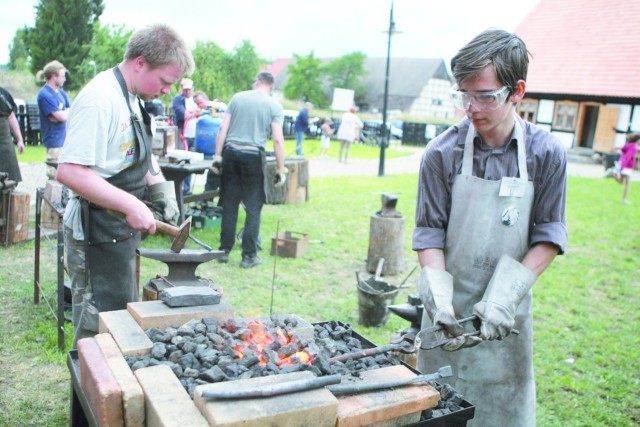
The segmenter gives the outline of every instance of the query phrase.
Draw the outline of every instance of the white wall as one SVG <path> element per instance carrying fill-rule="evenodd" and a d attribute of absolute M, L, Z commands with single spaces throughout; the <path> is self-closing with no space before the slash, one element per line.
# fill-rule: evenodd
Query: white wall
<path fill-rule="evenodd" d="M 414 101 L 408 111 L 410 115 L 435 117 L 440 118 L 450 119 L 454 118 L 455 108 L 449 94 L 449 89 L 452 85 L 448 80 L 438 79 L 430 79 L 426 86 L 424 86 L 419 96 Z"/>

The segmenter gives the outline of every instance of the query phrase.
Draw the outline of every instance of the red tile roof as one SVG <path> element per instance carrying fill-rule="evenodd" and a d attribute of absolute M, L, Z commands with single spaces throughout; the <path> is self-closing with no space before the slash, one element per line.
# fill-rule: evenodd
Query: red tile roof
<path fill-rule="evenodd" d="M 515 31 L 525 42 L 532 55 L 527 82 L 527 92 L 640 98 L 640 0 L 541 0 Z"/>
<path fill-rule="evenodd" d="M 272 73 L 275 79 L 286 67 L 291 60 L 291 58 L 278 58 L 277 60 L 270 64 L 265 67 L 265 71 Z"/>

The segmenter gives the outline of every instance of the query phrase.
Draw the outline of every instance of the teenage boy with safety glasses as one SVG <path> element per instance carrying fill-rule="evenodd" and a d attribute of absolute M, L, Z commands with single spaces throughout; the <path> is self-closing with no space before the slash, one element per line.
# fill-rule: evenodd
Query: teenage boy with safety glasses
<path fill-rule="evenodd" d="M 444 329 L 435 335 L 452 339 L 436 350 L 420 351 L 418 367 L 422 372 L 435 372 L 440 366 L 451 365 L 454 375 L 449 382 L 476 406 L 474 422 L 480 426 L 501 425 L 535 426 L 535 388 L 532 358 L 533 343 L 532 322 L 532 287 L 537 278 L 566 247 L 568 237 L 565 220 L 566 178 L 566 157 L 563 145 L 549 133 L 521 119 L 516 113 L 516 105 L 525 95 L 529 53 L 524 42 L 514 34 L 499 30 L 491 30 L 481 33 L 459 51 L 451 61 L 451 69 L 457 84 L 451 89 L 451 97 L 456 107 L 465 111 L 466 117 L 429 143 L 423 155 L 420 174 L 413 245 L 423 269 L 417 286 L 425 309 L 422 328 L 440 324 Z M 476 321 L 461 324 L 456 320 L 476 315 Z M 477 328 L 476 336 L 464 336 Z"/>

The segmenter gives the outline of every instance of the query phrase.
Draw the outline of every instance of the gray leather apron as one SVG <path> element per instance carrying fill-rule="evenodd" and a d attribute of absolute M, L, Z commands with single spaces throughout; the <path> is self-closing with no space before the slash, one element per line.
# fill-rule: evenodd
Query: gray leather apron
<path fill-rule="evenodd" d="M 474 304 L 481 300 L 500 256 L 506 254 L 521 262 L 529 247 L 529 224 L 534 192 L 533 183 L 528 180 L 525 147 L 522 128 L 516 118 L 516 129 L 519 178 L 510 178 L 492 181 L 473 176 L 473 155 L 475 130 L 471 122 L 466 137 L 461 174 L 454 178 L 450 219 L 446 232 L 445 257 L 446 269 L 454 278 L 454 290 L 453 307 L 458 318 L 471 316 Z M 418 368 L 423 372 L 435 372 L 440 366 L 451 365 L 455 376 L 446 380 L 476 406 L 473 425 L 485 427 L 498 426 L 535 426 L 535 388 L 532 355 L 533 340 L 532 331 L 532 294 L 530 290 L 517 309 L 514 328 L 520 331 L 519 335 L 512 334 L 503 340 L 485 341 L 477 346 L 450 352 L 439 349 L 420 351 Z M 433 324 L 427 316 L 423 316 L 423 328 Z M 514 196 L 509 196 L 509 188 L 519 187 Z M 503 192 L 500 196 L 501 184 Z"/>
<path fill-rule="evenodd" d="M 90 283 L 95 305 L 99 312 L 124 309 L 127 303 L 137 300 L 135 250 L 140 245 L 141 236 L 139 231 L 130 227 L 123 218 L 117 217 L 100 206 L 81 200 L 85 235 L 85 249 L 87 265 L 87 283 Z M 120 70 L 115 66 L 114 72 L 120 84 L 131 115 L 138 156 L 133 165 L 106 179 L 109 183 L 141 199 L 145 196 L 147 186 L 145 176 L 151 168 L 151 135 L 150 118 L 143 107 L 139 105 L 142 118 L 138 117 L 131 108 L 128 91 Z"/>
<path fill-rule="evenodd" d="M 0 92 L 0 171 L 8 173 L 8 178 L 17 182 L 22 181 L 21 174 L 13 142 L 13 137 L 11 133 L 8 117 L 13 111 L 11 106 L 4 96 Z"/>

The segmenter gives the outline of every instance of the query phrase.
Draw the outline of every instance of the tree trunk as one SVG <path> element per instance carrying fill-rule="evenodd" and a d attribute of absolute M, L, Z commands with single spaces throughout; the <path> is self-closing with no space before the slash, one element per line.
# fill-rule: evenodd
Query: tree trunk
<path fill-rule="evenodd" d="M 405 238 L 405 217 L 385 217 L 377 215 L 372 215 L 370 222 L 370 235 L 367 265 L 367 271 L 374 274 L 380 257 L 385 259 L 382 270 L 382 275 L 395 275 L 400 273 L 406 269 L 405 252 L 404 244 Z"/>

